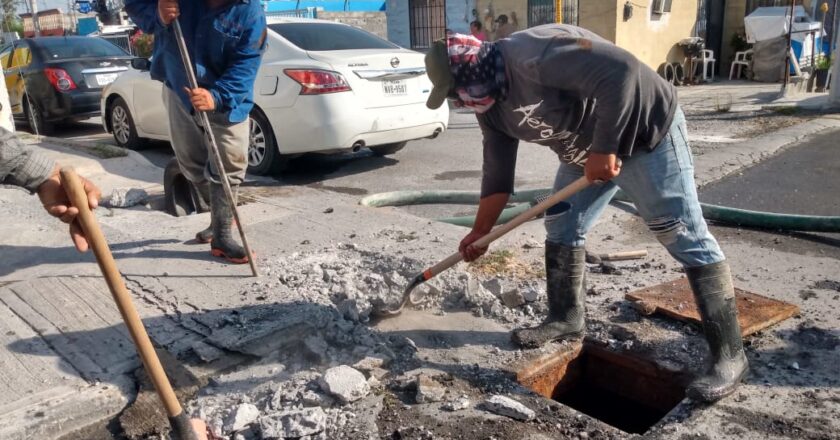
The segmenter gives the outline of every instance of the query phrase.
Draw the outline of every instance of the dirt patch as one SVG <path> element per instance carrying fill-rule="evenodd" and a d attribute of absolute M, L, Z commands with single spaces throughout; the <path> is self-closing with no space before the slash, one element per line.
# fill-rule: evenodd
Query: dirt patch
<path fill-rule="evenodd" d="M 545 274 L 544 268 L 539 264 L 526 262 L 513 251 L 504 249 L 491 252 L 469 265 L 469 271 L 474 274 L 487 277 L 508 277 L 522 279 L 527 279 L 544 278 Z"/>
<path fill-rule="evenodd" d="M 460 179 L 476 178 L 481 177 L 483 171 L 477 170 L 465 170 L 461 171 L 451 171 L 440 173 L 435 175 L 434 179 L 440 181 L 448 181 Z"/>
<path fill-rule="evenodd" d="M 840 281 L 828 280 L 822 280 L 814 283 L 810 288 L 815 289 L 832 290 L 840 293 Z"/>

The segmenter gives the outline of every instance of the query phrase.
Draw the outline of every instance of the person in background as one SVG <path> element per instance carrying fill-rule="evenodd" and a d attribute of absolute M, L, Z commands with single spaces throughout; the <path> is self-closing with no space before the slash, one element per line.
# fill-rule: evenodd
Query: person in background
<path fill-rule="evenodd" d="M 59 175 L 59 168 L 54 161 L 21 142 L 14 133 L 0 127 L 0 183 L 22 187 L 33 193 L 37 194 L 45 210 L 51 215 L 70 225 L 70 235 L 76 249 L 81 252 L 86 252 L 90 246 L 76 218 L 79 212 L 77 208 L 71 205 Z M 81 178 L 91 209 L 95 209 L 98 205 L 101 194 L 99 189 L 88 180 Z"/>
<path fill-rule="evenodd" d="M 509 37 L 513 33 L 517 31 L 517 27 L 512 23 L 510 23 L 507 15 L 501 13 L 495 21 L 497 24 L 495 35 L 495 39 L 497 40 Z"/>
<path fill-rule="evenodd" d="M 477 20 L 470 23 L 470 31 L 473 36 L 480 41 L 487 41 L 487 35 L 483 30 L 483 26 L 481 22 Z"/>

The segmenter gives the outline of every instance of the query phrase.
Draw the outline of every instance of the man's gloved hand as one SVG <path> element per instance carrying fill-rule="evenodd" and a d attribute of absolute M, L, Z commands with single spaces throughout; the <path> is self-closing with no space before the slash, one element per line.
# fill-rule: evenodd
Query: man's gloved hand
<path fill-rule="evenodd" d="M 158 0 L 158 12 L 160 20 L 167 26 L 171 24 L 179 15 L 179 5 L 178 0 Z"/>
<path fill-rule="evenodd" d="M 87 240 L 76 218 L 79 212 L 77 208 L 71 205 L 69 198 L 61 181 L 59 172 L 59 168 L 55 168 L 48 179 L 41 184 L 38 188 L 37 193 L 46 211 L 51 215 L 70 225 L 70 234 L 76 248 L 81 252 L 86 252 L 89 247 Z M 95 209 L 98 205 L 99 200 L 101 196 L 100 190 L 92 183 L 83 177 L 80 177 L 87 196 L 90 208 Z"/>
<path fill-rule="evenodd" d="M 591 153 L 587 159 L 584 170 L 585 175 L 590 182 L 597 183 L 606 182 L 619 175 L 621 167 L 621 162 L 614 154 L 604 155 L 606 154 Z"/>
<path fill-rule="evenodd" d="M 211 112 L 215 110 L 216 106 L 213 96 L 209 90 L 202 88 L 190 89 L 185 87 L 184 89 L 188 96 L 196 111 L 203 112 Z"/>

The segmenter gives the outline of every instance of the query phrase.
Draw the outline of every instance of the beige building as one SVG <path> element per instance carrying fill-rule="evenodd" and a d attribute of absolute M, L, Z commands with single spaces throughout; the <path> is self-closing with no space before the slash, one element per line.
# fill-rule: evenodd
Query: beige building
<path fill-rule="evenodd" d="M 590 1 L 584 0 L 579 2 L 579 25 L 595 32 L 634 54 L 651 68 L 658 69 L 663 63 L 682 62 L 684 58 L 683 50 L 676 44 L 682 39 L 696 35 L 695 28 L 697 22 L 698 0 L 672 0 L 670 11 L 656 10 L 655 7 L 659 0 L 634 1 L 618 0 L 604 0 Z"/>
<path fill-rule="evenodd" d="M 698 0 L 671 0 L 670 12 L 656 13 L 653 6 L 661 0 L 554 0 L 554 6 L 546 9 L 556 15 L 552 21 L 574 22 L 576 18 L 577 24 L 593 31 L 610 41 L 630 51 L 648 65 L 655 69 L 665 62 L 683 62 L 683 51 L 676 45 L 681 39 L 695 35 L 695 27 L 697 20 Z M 524 29 L 537 20 L 544 22 L 547 17 L 535 17 L 535 10 L 529 10 L 529 4 L 552 3 L 551 1 L 501 0 L 476 0 L 476 11 L 492 39 L 495 18 L 502 14 L 508 15 L 511 19 L 515 17 L 519 29 Z M 577 17 L 562 17 L 576 7 Z M 631 12 L 629 17 L 625 18 L 625 5 L 629 5 Z"/>

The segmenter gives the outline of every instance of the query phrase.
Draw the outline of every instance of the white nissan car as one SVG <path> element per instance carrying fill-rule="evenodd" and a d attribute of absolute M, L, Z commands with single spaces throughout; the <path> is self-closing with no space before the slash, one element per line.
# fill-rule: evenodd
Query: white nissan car
<path fill-rule="evenodd" d="M 363 30 L 344 24 L 310 19 L 273 18 L 269 20 L 268 44 L 254 87 L 255 106 L 251 114 L 251 140 L 249 148 L 249 172 L 256 174 L 267 174 L 281 170 L 289 158 L 304 153 L 339 153 L 369 148 L 378 155 L 394 154 L 412 140 L 435 137 L 448 128 L 448 106 L 435 110 L 426 109 L 425 102 L 432 87 L 425 70 L 423 54 L 402 48 Z M 168 119 L 162 100 L 162 83 L 151 79 L 148 71 L 149 63 L 143 59 L 135 59 L 133 65 L 140 70 L 125 73 L 103 91 L 101 103 L 104 127 L 122 147 L 133 149 L 142 148 L 147 139 L 168 140 Z"/>

